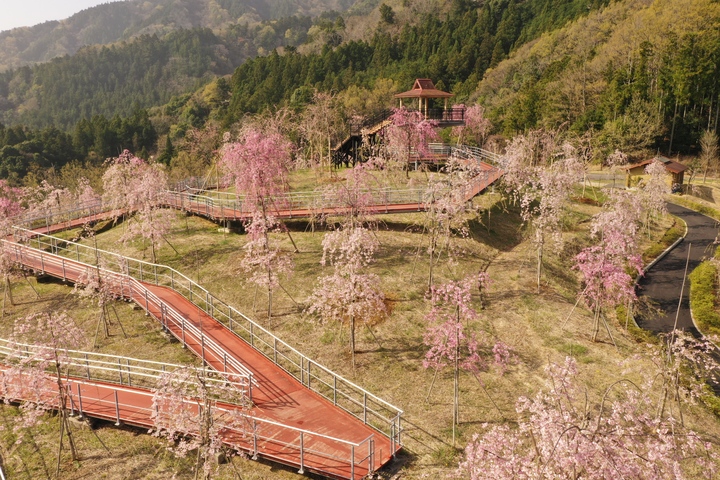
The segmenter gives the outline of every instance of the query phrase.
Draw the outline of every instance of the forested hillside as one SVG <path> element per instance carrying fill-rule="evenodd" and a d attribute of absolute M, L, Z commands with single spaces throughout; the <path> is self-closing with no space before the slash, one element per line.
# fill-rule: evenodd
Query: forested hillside
<path fill-rule="evenodd" d="M 138 106 L 145 108 L 165 104 L 175 95 L 195 90 L 212 78 L 231 73 L 243 60 L 291 41 L 303 41 L 312 23 L 310 17 L 294 17 L 273 21 L 253 27 L 239 24 L 220 36 L 207 29 L 177 30 L 163 37 L 155 35 L 143 35 L 131 41 L 107 46 L 86 47 L 74 55 L 55 59 L 50 62 L 0 73 L 0 122 L 7 124 L 23 124 L 37 128 L 52 126 L 63 129 L 70 129 L 79 121 L 100 114 L 110 117 L 116 115 L 127 116 Z"/>
<path fill-rule="evenodd" d="M 208 29 L 179 30 L 164 37 L 149 35 L 109 47 L 88 47 L 73 56 L 0 74 L 0 121 L 34 139 L 32 144 L 3 140 L 0 146 L 0 176 L 20 181 L 24 172 L 42 170 L 51 156 L 56 169 L 73 159 L 95 162 L 128 148 L 162 156 L 167 163 L 187 141 L 185 132 L 201 130 L 211 123 L 216 137 L 247 115 L 287 106 L 299 114 L 316 102 L 316 92 L 331 94 L 334 101 L 326 105 L 341 123 L 356 115 L 367 116 L 389 106 L 392 93 L 409 88 L 416 77 L 431 77 L 439 88 L 455 92 L 454 102 L 483 104 L 496 132 L 507 136 L 538 127 L 557 129 L 586 138 L 598 161 L 617 148 L 638 156 L 650 151 L 693 152 L 702 131 L 718 125 L 720 42 L 720 7 L 711 0 L 628 0 L 609 3 L 599 0 L 501 0 L 478 4 L 459 0 L 429 8 L 405 2 L 382 4 L 367 17 L 343 16 L 331 12 L 316 18 L 288 17 L 252 26 L 237 24 L 217 35 Z M 72 132 L 72 156 L 34 154 L 54 150 L 36 146 L 46 132 Z M 361 27 L 365 26 L 367 39 L 343 40 Z M 125 131 L 149 131 L 153 134 L 134 137 Z M 235 65 L 252 56 L 235 70 L 229 80 L 220 76 L 232 72 Z M 359 2 L 352 8 L 361 12 L 370 4 Z"/>
<path fill-rule="evenodd" d="M 507 134 L 541 126 L 553 128 L 563 125 L 579 134 L 593 130 L 597 145 L 631 152 L 649 148 L 661 148 L 665 151 L 686 151 L 694 147 L 703 129 L 717 129 L 720 98 L 720 4 L 710 0 L 627 0 L 614 3 L 562 29 L 555 31 L 521 47 L 506 61 L 487 72 L 475 97 L 488 108 L 496 124 Z"/>
<path fill-rule="evenodd" d="M 462 102 L 471 94 L 487 69 L 498 64 L 517 46 L 543 32 L 557 27 L 606 3 L 602 0 L 529 0 L 517 2 L 513 0 L 490 1 L 480 5 L 464 0 L 455 0 L 448 15 L 426 14 L 414 24 L 407 24 L 395 35 L 391 15 L 383 21 L 367 40 L 348 42 L 333 49 L 329 44 L 319 53 L 303 55 L 271 55 L 265 58 L 258 58 L 241 66 L 234 74 L 232 85 L 231 119 L 249 111 L 256 112 L 266 107 L 290 101 L 298 88 L 304 87 L 339 92 L 348 88 L 371 88 L 377 78 L 392 78 L 399 85 L 410 87 L 414 78 L 425 77 L 434 79 L 440 88 L 445 88 L 455 93 Z"/>
<path fill-rule="evenodd" d="M 73 54 L 86 45 L 108 44 L 144 35 L 164 35 L 178 29 L 209 28 L 217 32 L 233 25 L 247 25 L 252 27 L 263 21 L 293 16 L 316 16 L 329 10 L 342 11 L 352 4 L 351 0 L 305 0 L 301 1 L 269 0 L 126 0 L 107 3 L 86 9 L 62 21 L 50 21 L 39 25 L 0 32 L 0 71 L 36 63 L 45 62 L 60 56 Z"/>

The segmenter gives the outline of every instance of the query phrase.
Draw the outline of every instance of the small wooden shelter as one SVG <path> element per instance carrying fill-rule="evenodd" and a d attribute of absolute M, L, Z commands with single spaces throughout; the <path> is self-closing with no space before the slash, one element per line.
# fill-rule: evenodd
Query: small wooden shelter
<path fill-rule="evenodd" d="M 394 95 L 395 98 L 399 99 L 399 106 L 403 107 L 403 99 L 417 99 L 418 103 L 418 110 L 424 113 L 427 118 L 428 113 L 429 99 L 444 99 L 444 110 L 447 110 L 448 104 L 448 99 L 454 96 L 453 94 L 439 90 L 435 86 L 431 79 L 423 78 L 419 78 L 415 80 L 412 90 L 400 93 Z"/>
<path fill-rule="evenodd" d="M 671 187 L 676 184 L 682 185 L 684 181 L 684 172 L 688 167 L 685 165 L 663 156 L 659 156 L 636 164 L 627 165 L 625 169 L 627 173 L 626 182 L 626 187 L 636 186 L 643 178 L 648 176 L 645 172 L 645 168 L 654 161 L 659 161 L 664 164 L 667 174 L 667 184 Z"/>

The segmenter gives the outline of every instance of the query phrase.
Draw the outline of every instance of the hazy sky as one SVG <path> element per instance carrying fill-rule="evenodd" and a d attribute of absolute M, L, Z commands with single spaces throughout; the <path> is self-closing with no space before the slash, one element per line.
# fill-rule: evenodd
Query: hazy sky
<path fill-rule="evenodd" d="M 0 0 L 0 31 L 8 30 L 17 27 L 34 25 L 51 20 L 61 20 L 69 17 L 83 9 L 100 4 L 106 3 L 110 0 Z"/>

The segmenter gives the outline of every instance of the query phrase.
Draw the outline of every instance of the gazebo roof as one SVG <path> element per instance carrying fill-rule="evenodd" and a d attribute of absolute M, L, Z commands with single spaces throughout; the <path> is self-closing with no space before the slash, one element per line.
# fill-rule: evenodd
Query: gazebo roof
<path fill-rule="evenodd" d="M 449 98 L 454 96 L 453 94 L 436 89 L 436 88 L 432 80 L 423 78 L 415 79 L 414 87 L 408 91 L 394 95 L 395 98 Z"/>

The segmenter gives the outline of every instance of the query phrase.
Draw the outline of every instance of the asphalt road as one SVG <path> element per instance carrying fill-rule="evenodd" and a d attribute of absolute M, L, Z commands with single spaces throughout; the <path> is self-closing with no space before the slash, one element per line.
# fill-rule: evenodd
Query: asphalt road
<path fill-rule="evenodd" d="M 678 306 L 689 248 L 690 256 L 688 275 L 704 259 L 712 256 L 715 248 L 714 242 L 718 234 L 718 222 L 711 218 L 686 208 L 668 203 L 667 206 L 670 213 L 681 218 L 687 223 L 688 229 L 686 238 L 674 249 L 650 269 L 638 284 L 638 295 L 646 297 L 660 310 L 659 315 L 649 315 L 652 318 L 638 319 L 639 326 L 655 333 L 672 332 L 677 317 L 677 327 L 697 335 L 691 319 L 689 307 L 689 281 L 686 282 L 678 315 Z"/>

